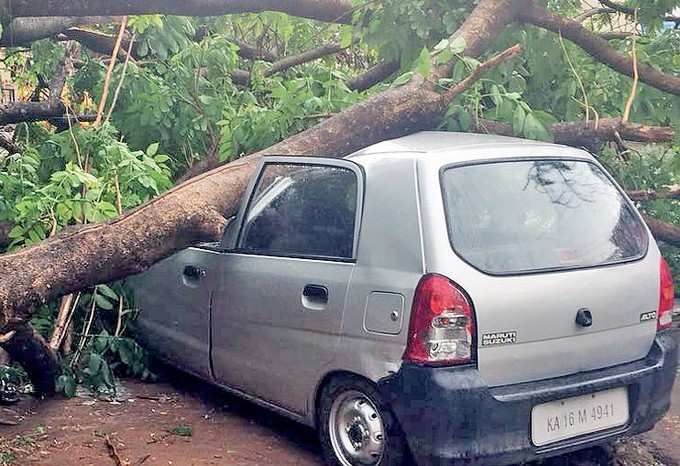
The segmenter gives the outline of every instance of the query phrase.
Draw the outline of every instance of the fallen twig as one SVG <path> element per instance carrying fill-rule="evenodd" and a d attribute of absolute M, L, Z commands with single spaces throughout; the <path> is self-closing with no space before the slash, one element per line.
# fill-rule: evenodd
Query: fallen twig
<path fill-rule="evenodd" d="M 109 455 L 113 460 L 116 466 L 125 466 L 125 463 L 121 459 L 117 451 L 116 447 L 109 436 L 110 435 L 106 435 L 104 439 L 106 444 Z"/>

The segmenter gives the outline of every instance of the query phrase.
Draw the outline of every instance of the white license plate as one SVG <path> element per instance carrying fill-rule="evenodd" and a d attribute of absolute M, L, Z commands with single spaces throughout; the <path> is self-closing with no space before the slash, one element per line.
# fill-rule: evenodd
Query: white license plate
<path fill-rule="evenodd" d="M 556 442 L 595 432 L 625 425 L 629 419 L 628 393 L 626 388 L 619 388 L 576 397 L 559 400 L 535 406 L 532 410 L 532 440 L 535 446 L 544 446 Z"/>

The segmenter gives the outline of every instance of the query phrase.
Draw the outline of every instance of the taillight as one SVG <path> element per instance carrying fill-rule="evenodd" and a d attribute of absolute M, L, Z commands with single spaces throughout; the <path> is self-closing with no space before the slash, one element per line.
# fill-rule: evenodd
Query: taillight
<path fill-rule="evenodd" d="M 662 257 L 660 268 L 660 296 L 658 314 L 658 319 L 657 330 L 660 331 L 671 327 L 672 323 L 672 314 L 674 306 L 674 291 L 672 271 L 666 261 Z"/>
<path fill-rule="evenodd" d="M 412 307 L 407 347 L 403 357 L 405 361 L 419 364 L 448 365 L 468 364 L 474 361 L 475 316 L 471 304 L 462 289 L 446 277 L 434 274 L 429 274 L 422 277 L 416 289 Z"/>

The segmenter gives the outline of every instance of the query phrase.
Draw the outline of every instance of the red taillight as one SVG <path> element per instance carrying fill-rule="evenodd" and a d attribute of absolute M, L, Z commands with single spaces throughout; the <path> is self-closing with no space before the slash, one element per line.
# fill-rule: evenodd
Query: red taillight
<path fill-rule="evenodd" d="M 666 261 L 662 257 L 660 268 L 660 296 L 658 314 L 658 319 L 657 330 L 660 331 L 671 327 L 672 323 L 672 313 L 674 306 L 674 291 L 672 271 Z"/>
<path fill-rule="evenodd" d="M 421 279 L 416 289 L 412 307 L 407 347 L 403 357 L 405 361 L 421 364 L 445 365 L 468 364 L 474 361 L 475 315 L 471 305 L 461 288 L 444 276 L 429 273 Z"/>

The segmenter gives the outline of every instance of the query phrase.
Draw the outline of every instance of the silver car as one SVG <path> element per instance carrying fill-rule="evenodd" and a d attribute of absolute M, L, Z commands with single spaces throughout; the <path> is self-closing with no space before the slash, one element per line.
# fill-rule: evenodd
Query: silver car
<path fill-rule="evenodd" d="M 277 412 L 317 428 L 327 464 L 347 466 L 421 464 L 506 465 L 548 457 L 649 430 L 667 412 L 678 361 L 678 346 L 670 332 L 673 291 L 671 272 L 638 212 L 597 160 L 585 151 L 555 145 L 494 136 L 425 132 L 371 146 L 341 160 L 304 157 L 264 157 L 240 209 L 220 243 L 189 248 L 160 263 L 134 280 L 140 327 L 148 347 L 169 363 Z"/>

